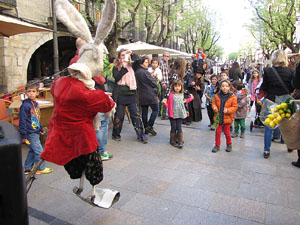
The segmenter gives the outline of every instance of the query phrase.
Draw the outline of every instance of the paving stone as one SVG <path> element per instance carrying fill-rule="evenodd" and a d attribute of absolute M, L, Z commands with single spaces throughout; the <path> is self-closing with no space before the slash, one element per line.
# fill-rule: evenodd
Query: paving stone
<path fill-rule="evenodd" d="M 264 203 L 259 202 L 243 198 L 240 198 L 226 195 L 218 194 L 217 194 L 213 200 L 209 208 L 209 210 L 210 210 L 221 213 L 246 219 L 251 220 L 262 223 L 264 223 L 265 219 L 266 204 Z"/>
<path fill-rule="evenodd" d="M 288 207 L 289 206 L 288 201 L 288 194 L 286 190 L 287 189 L 279 189 L 281 188 L 277 186 L 269 187 L 263 186 L 259 184 L 247 184 L 244 183 L 240 184 L 240 187 L 237 192 L 237 196 L 240 197 L 250 199 L 257 201 L 269 203 L 279 205 L 284 207 Z"/>
<path fill-rule="evenodd" d="M 300 169 L 289 164 L 284 166 L 279 166 L 278 169 L 278 175 L 283 177 L 290 178 L 298 179 L 299 181 L 300 177 Z"/>
<path fill-rule="evenodd" d="M 255 172 L 265 174 L 271 175 L 275 175 L 277 174 L 277 170 L 276 166 L 273 165 L 263 164 L 255 162 L 244 162 L 241 169 L 243 170 Z"/>
<path fill-rule="evenodd" d="M 118 170 L 110 168 L 105 168 L 103 173 L 104 175 L 103 181 L 100 184 L 100 186 L 105 186 L 105 184 L 109 184 L 118 187 L 120 187 L 135 177 L 135 175 L 130 173 L 125 172 Z"/>
<path fill-rule="evenodd" d="M 170 182 L 170 183 L 175 184 L 179 184 L 190 187 L 194 187 L 198 180 L 199 180 L 200 176 L 192 173 L 183 172 L 179 171 L 176 171 L 176 175 L 175 176 Z"/>
<path fill-rule="evenodd" d="M 79 218 L 75 220 L 73 218 L 72 223 L 75 225 L 100 225 L 98 224 L 105 225 L 140 225 L 142 222 L 143 218 L 126 212 L 121 211 L 118 209 L 111 208 L 109 209 L 102 209 L 98 207 L 94 207 L 94 208 Z"/>
<path fill-rule="evenodd" d="M 290 192 L 288 191 L 289 207 L 291 208 L 300 210 L 300 197 L 299 192 L 297 193 L 298 192 L 294 193 L 296 192 Z"/>
<path fill-rule="evenodd" d="M 284 178 L 277 176 L 265 174 L 255 173 L 255 177 L 253 181 L 256 184 L 267 187 L 278 187 L 283 190 L 287 190 L 287 185 L 284 179 Z M 300 181 L 299 183 L 299 188 L 300 186 Z"/>
<path fill-rule="evenodd" d="M 260 223 L 252 221 L 239 218 L 236 218 L 236 220 L 235 224 L 238 225 L 262 225 L 262 223 Z"/>
<path fill-rule="evenodd" d="M 168 183 L 153 179 L 144 177 L 137 175 L 139 176 L 136 176 L 132 179 L 130 180 L 121 187 L 124 189 L 126 189 L 137 193 L 141 193 L 146 195 L 151 193 L 153 195 L 157 195 L 154 197 L 159 197 L 167 188 L 168 187 Z M 156 190 L 159 193 L 155 193 Z"/>
<path fill-rule="evenodd" d="M 212 192 L 223 193 L 221 194 L 235 195 L 239 187 L 240 182 L 235 182 L 221 178 L 217 178 L 207 175 L 209 176 L 201 176 L 195 186 L 196 187 L 200 189 L 207 190 Z"/>
<path fill-rule="evenodd" d="M 174 202 L 162 199 L 152 197 L 140 194 L 137 194 L 134 198 L 129 201 L 120 209 L 124 211 L 143 217 L 148 218 L 155 218 L 158 220 L 169 220 L 175 217 L 176 214 L 180 211 L 181 205 Z"/>
<path fill-rule="evenodd" d="M 222 214 L 205 210 L 197 209 L 199 208 L 186 207 L 182 207 L 182 209 L 176 216 L 173 221 L 173 225 L 187 225 L 185 224 L 192 225 L 197 225 L 201 224 L 206 225 L 214 225 L 218 224 L 227 225 L 234 225 L 236 220 L 236 218 L 235 217 Z"/>
<path fill-rule="evenodd" d="M 180 203 L 190 206 L 198 207 L 203 209 L 207 209 L 212 201 L 215 194 L 216 193 L 212 192 L 195 188 L 191 188 L 180 185 L 171 185 L 162 196 L 161 198 Z"/>
<path fill-rule="evenodd" d="M 274 205 L 269 204 L 267 205 L 266 218 L 266 224 L 271 225 L 299 225 L 300 223 L 300 214 L 299 210 L 289 209 L 291 208 L 282 207 Z"/>
<path fill-rule="evenodd" d="M 47 225 L 50 223 L 47 223 L 36 218 L 31 216 L 29 216 L 29 224 L 32 225 Z"/>

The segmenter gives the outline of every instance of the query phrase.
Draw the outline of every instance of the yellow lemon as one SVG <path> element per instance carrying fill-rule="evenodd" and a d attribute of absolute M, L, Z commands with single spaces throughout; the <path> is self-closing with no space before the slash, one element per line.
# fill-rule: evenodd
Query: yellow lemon
<path fill-rule="evenodd" d="M 274 128 L 276 124 L 272 121 L 270 121 L 269 126 L 272 128 Z"/>
<path fill-rule="evenodd" d="M 279 115 L 282 117 L 280 118 L 285 118 L 287 116 L 285 115 L 287 114 L 283 113 Z"/>
<path fill-rule="evenodd" d="M 291 110 L 289 109 L 287 109 L 286 112 L 287 113 L 291 114 Z"/>
<path fill-rule="evenodd" d="M 268 115 L 268 117 L 271 121 L 272 120 L 275 118 L 273 114 L 269 114 L 271 115 Z"/>
<path fill-rule="evenodd" d="M 276 108 L 277 110 L 281 109 L 281 105 L 277 105 Z"/>
<path fill-rule="evenodd" d="M 281 109 L 278 111 L 280 115 L 281 114 L 285 112 Z"/>
<path fill-rule="evenodd" d="M 286 118 L 290 118 L 291 116 L 291 114 L 289 113 L 287 113 L 285 114 Z"/>
<path fill-rule="evenodd" d="M 276 118 L 279 123 L 282 119 L 282 118 L 283 117 L 279 116 Z"/>
<path fill-rule="evenodd" d="M 268 117 L 265 121 L 265 125 L 269 125 L 270 121 L 270 119 Z"/>
<path fill-rule="evenodd" d="M 278 123 L 278 121 L 276 117 L 273 121 L 275 124 L 276 126 Z"/>
<path fill-rule="evenodd" d="M 288 105 L 286 104 L 288 103 L 282 103 L 281 105 L 284 110 L 286 110 Z"/>

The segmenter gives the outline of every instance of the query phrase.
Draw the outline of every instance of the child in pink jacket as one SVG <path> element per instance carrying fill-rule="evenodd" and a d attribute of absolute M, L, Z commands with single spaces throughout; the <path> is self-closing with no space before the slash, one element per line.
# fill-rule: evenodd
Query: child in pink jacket
<path fill-rule="evenodd" d="M 182 124 L 182 120 L 187 117 L 187 113 L 185 108 L 184 103 L 188 103 L 194 99 L 193 95 L 189 95 L 191 96 L 187 99 L 184 99 L 184 90 L 182 81 L 176 79 L 173 83 L 171 92 L 170 93 L 168 100 L 163 100 L 163 103 L 168 110 L 168 115 L 170 122 L 171 127 L 170 138 L 170 144 L 175 147 L 182 148 L 183 146 L 183 134 L 181 124 Z M 178 143 L 177 145 L 176 141 L 176 134 L 177 132 Z"/>

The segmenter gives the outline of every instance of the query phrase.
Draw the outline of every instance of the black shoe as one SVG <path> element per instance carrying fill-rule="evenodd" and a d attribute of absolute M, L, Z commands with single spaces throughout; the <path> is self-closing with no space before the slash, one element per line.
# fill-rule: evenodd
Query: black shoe
<path fill-rule="evenodd" d="M 265 159 L 269 158 L 270 154 L 270 152 L 264 152 L 264 157 Z"/>
<path fill-rule="evenodd" d="M 149 134 L 149 128 L 147 127 L 146 126 L 144 134 Z"/>
<path fill-rule="evenodd" d="M 152 128 L 154 127 L 150 127 L 149 126 L 148 131 L 151 135 L 156 136 L 157 134 L 157 132 Z"/>
<path fill-rule="evenodd" d="M 121 141 L 121 137 L 119 136 L 112 136 L 112 139 L 116 141 Z"/>
<path fill-rule="evenodd" d="M 292 165 L 296 167 L 300 168 L 300 163 L 296 162 L 292 162 Z"/>
<path fill-rule="evenodd" d="M 290 153 L 294 151 L 293 150 L 288 148 L 287 150 L 289 154 Z"/>

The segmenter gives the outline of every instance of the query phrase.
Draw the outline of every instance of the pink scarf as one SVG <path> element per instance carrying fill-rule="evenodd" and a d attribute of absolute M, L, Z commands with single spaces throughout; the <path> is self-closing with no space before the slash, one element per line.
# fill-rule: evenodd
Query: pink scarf
<path fill-rule="evenodd" d="M 132 90 L 136 90 L 137 88 L 135 76 L 134 72 L 132 68 L 132 67 L 127 66 L 126 69 L 129 71 L 116 83 L 119 85 L 124 85 L 129 86 L 129 89 Z"/>

